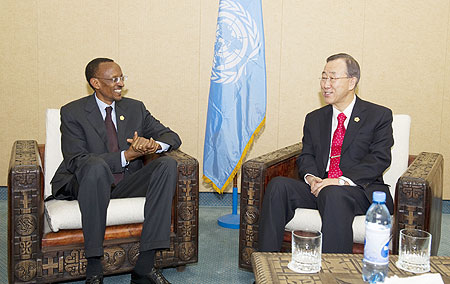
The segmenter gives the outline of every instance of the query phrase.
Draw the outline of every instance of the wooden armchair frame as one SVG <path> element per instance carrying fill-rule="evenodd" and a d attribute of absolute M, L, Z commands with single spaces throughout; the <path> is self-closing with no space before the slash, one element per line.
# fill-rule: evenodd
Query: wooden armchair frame
<path fill-rule="evenodd" d="M 428 231 L 433 235 L 432 250 L 432 255 L 436 255 L 439 247 L 441 228 L 443 180 L 443 158 L 441 154 L 423 152 L 418 155 L 409 157 L 409 167 L 399 179 L 396 186 L 396 194 L 394 204 L 393 237 L 393 253 L 397 253 L 399 231 L 404 228 L 416 228 Z M 293 145 L 280 149 L 245 162 L 242 167 L 241 178 L 240 216 L 239 249 L 239 267 L 251 270 L 251 254 L 258 250 L 258 240 L 259 218 L 266 186 L 273 177 L 284 176 L 298 178 L 298 170 L 295 162 L 301 151 L 302 147 L 301 142 Z M 283 244 L 283 250 L 290 250 L 290 234 L 286 232 Z M 353 252 L 362 252 L 363 244 L 354 244 Z"/>
<path fill-rule="evenodd" d="M 51 232 L 44 235 L 43 164 L 44 146 L 32 140 L 24 140 L 13 143 L 8 175 L 8 263 L 9 283 L 48 283 L 64 281 L 82 278 L 85 274 L 86 266 L 82 230 L 62 230 L 56 233 Z M 189 263 L 194 263 L 198 261 L 198 201 L 199 194 L 198 164 L 197 160 L 181 151 L 177 150 L 165 154 L 174 158 L 178 164 L 178 179 L 176 191 L 173 201 L 170 249 L 157 252 L 156 267 L 173 267 L 182 268 Z M 131 224 L 127 225 L 110 226 L 106 229 L 104 246 L 105 250 L 103 263 L 105 275 L 131 271 L 136 263 L 142 224 Z"/>

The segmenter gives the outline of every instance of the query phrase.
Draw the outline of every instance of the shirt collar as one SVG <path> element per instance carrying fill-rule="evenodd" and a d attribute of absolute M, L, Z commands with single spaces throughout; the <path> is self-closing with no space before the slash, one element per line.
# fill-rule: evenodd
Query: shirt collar
<path fill-rule="evenodd" d="M 344 113 L 347 118 L 349 118 L 350 118 L 355 104 L 356 102 L 356 96 L 355 94 L 352 101 L 342 113 Z M 338 109 L 333 106 L 333 121 L 337 120 L 337 116 L 341 113 Z M 348 123 L 348 119 L 346 119 L 346 121 L 344 122 Z"/>
<path fill-rule="evenodd" d="M 114 111 L 115 107 L 115 101 L 110 105 L 107 104 L 102 101 L 97 97 L 96 93 L 94 93 L 97 104 L 101 112 L 104 112 L 106 107 L 107 107 L 111 106 L 113 109 Z"/>

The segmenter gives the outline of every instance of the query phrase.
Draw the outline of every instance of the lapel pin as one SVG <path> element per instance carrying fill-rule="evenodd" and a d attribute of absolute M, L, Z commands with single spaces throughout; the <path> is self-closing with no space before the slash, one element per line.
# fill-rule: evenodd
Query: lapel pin
<path fill-rule="evenodd" d="M 122 122 L 125 118 L 123 115 L 120 115 L 120 119 Z"/>
<path fill-rule="evenodd" d="M 354 120 L 357 124 L 360 120 L 360 118 L 359 117 L 355 117 Z"/>

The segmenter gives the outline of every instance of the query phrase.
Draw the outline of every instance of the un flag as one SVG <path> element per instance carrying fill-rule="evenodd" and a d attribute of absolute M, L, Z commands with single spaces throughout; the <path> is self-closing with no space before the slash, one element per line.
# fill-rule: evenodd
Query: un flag
<path fill-rule="evenodd" d="M 211 182 L 215 190 L 221 194 L 236 174 L 255 136 L 264 125 L 266 109 L 266 77 L 265 54 L 263 24 L 261 0 L 220 0 L 216 34 L 216 41 L 214 47 L 214 55 L 210 86 L 205 137 L 203 163 L 203 177 L 207 182 Z"/>

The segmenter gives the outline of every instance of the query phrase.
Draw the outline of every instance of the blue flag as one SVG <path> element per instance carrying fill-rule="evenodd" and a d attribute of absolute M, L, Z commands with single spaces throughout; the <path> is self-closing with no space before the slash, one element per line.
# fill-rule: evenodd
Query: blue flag
<path fill-rule="evenodd" d="M 204 148 L 203 165 L 203 177 L 207 182 L 211 182 L 215 190 L 222 193 L 235 176 L 255 136 L 264 125 L 266 108 L 266 75 L 264 37 L 261 0 L 220 0 L 215 42 L 213 65 L 211 75 Z"/>

